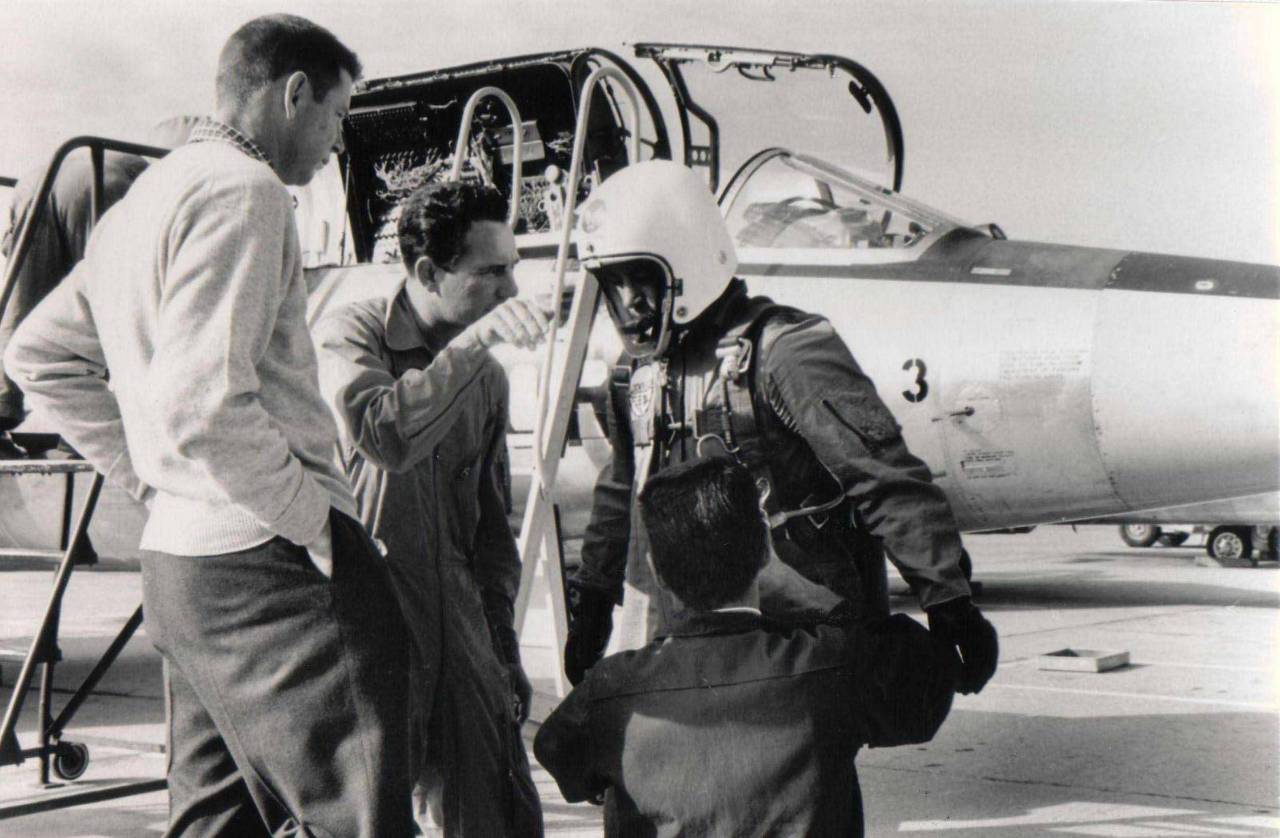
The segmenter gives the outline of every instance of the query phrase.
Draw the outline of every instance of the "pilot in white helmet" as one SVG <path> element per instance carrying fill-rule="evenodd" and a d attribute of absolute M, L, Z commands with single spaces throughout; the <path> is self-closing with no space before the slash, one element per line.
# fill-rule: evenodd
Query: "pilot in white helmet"
<path fill-rule="evenodd" d="M 964 663 L 960 692 L 979 692 L 994 672 L 998 655 L 996 631 L 972 603 L 955 519 L 943 491 L 931 481 L 929 468 L 909 451 L 896 422 L 828 320 L 751 295 L 736 276 L 737 256 L 717 205 L 703 180 L 688 167 L 655 159 L 627 167 L 603 182 L 581 209 L 577 242 L 582 266 L 597 279 L 628 356 L 613 377 L 609 401 L 613 458 L 597 482 L 580 568 L 570 581 L 570 628 L 565 650 L 566 674 L 574 684 L 600 659 L 611 637 L 615 604 L 624 605 L 617 648 L 635 648 L 678 625 L 684 608 L 653 582 L 644 533 L 636 523 L 634 500 L 647 477 L 675 463 L 701 457 L 731 456 L 750 470 L 760 486 L 779 562 L 761 578 L 762 609 L 773 617 L 809 619 L 835 614 L 865 621 L 888 615 L 886 550 L 927 611 L 931 630 L 958 646 Z"/>

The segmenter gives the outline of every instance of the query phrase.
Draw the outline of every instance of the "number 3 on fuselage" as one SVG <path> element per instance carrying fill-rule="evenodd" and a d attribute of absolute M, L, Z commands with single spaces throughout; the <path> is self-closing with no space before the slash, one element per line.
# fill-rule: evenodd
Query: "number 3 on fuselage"
<path fill-rule="evenodd" d="M 929 392 L 929 386 L 926 379 L 927 369 L 925 362 L 917 357 L 904 362 L 902 369 L 906 371 L 915 370 L 914 383 L 914 390 L 904 390 L 902 394 L 903 398 L 912 403 L 918 403 L 924 401 Z"/>

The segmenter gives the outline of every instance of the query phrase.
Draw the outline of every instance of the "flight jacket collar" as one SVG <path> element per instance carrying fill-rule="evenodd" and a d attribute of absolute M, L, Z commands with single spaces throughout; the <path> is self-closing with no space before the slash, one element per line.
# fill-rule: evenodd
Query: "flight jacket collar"
<path fill-rule="evenodd" d="M 670 637 L 690 637 L 746 633 L 768 627 L 769 621 L 758 612 L 737 609 L 729 611 L 690 611 L 676 616 L 665 630 L 657 635 L 655 639 Z"/>

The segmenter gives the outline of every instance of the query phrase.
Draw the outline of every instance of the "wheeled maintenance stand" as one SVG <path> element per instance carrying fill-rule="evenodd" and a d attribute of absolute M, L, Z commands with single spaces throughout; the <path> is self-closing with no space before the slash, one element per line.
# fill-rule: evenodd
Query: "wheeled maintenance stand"
<path fill-rule="evenodd" d="M 51 702 L 55 666 L 61 658 L 57 640 L 62 600 L 74 566 L 97 562 L 86 535 L 103 483 L 103 476 L 96 474 L 73 528 L 72 523 L 75 474 L 94 472 L 88 463 L 78 460 L 0 460 L 0 479 L 25 475 L 65 475 L 60 549 L 53 551 L 30 550 L 9 552 L 10 557 L 42 558 L 58 560 L 51 597 L 27 653 L 22 657 L 21 668 L 0 728 L 0 767 L 20 764 L 30 757 L 38 758 L 40 784 L 50 784 L 50 769 L 62 780 L 74 780 L 84 773 L 90 756 L 86 745 L 61 738 L 67 725 L 142 623 L 142 608 L 138 607 L 59 714 L 53 718 Z M 104 163 L 106 151 L 156 158 L 166 155 L 167 149 L 91 136 L 71 138 L 56 150 L 31 200 L 31 210 L 17 235 L 0 283 L 0 312 L 4 309 L 15 288 L 18 273 L 31 248 L 37 225 L 50 222 L 45 210 L 57 173 L 67 156 L 78 149 L 87 149 L 93 169 L 91 200 L 95 222 L 104 212 Z M 1 819 L 162 789 L 166 786 L 164 779 L 99 787 L 38 802 L 0 808 Z M 38 718 L 39 746 L 24 750 L 16 737 L 16 726 L 37 667 L 41 667 Z M 4 179 L 5 185 L 13 185 L 12 179 Z"/>
<path fill-rule="evenodd" d="M 86 535 L 104 482 L 101 475 L 93 474 L 92 483 L 73 525 L 73 496 L 76 474 L 93 472 L 92 466 L 81 460 L 0 460 L 0 477 L 28 475 L 65 475 L 65 481 L 60 550 L 21 550 L 21 557 L 59 559 L 49 601 L 23 661 L 0 728 L 0 767 L 18 765 L 31 757 L 39 760 L 39 784 L 51 786 L 50 773 L 67 782 L 81 777 L 89 763 L 89 749 L 84 743 L 63 739 L 66 727 L 142 623 L 142 606 L 138 607 L 55 718 L 52 707 L 55 667 L 62 657 L 57 642 L 62 601 L 73 570 L 77 565 L 91 565 L 97 561 Z M 0 808 L 2 819 L 164 789 L 164 779 L 99 786 L 49 799 Z M 39 744 L 28 749 L 21 746 L 15 730 L 38 666 L 40 670 L 37 723 Z"/>

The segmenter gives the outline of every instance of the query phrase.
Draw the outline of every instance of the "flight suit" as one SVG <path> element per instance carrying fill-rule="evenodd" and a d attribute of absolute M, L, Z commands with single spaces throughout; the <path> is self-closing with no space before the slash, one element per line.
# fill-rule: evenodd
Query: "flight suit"
<path fill-rule="evenodd" d="M 765 318 L 753 343 L 749 372 L 759 446 L 770 482 L 771 506 L 782 511 L 826 504 L 844 493 L 848 500 L 820 514 L 796 517 L 773 531 L 773 542 L 780 558 L 804 577 L 850 601 L 854 617 L 869 619 L 888 614 L 884 559 L 886 552 L 926 608 L 971 594 L 960 566 L 961 545 L 953 514 L 942 490 L 931 481 L 928 467 L 908 451 L 899 427 L 829 322 L 822 317 L 780 307 Z M 633 648 L 646 642 L 678 615 L 680 605 L 656 586 L 645 558 L 646 542 L 633 499 L 648 474 L 691 458 L 727 453 L 718 417 L 724 413 L 725 389 L 719 384 L 721 338 L 769 303 L 762 298 L 749 298 L 743 281 L 734 280 L 724 295 L 670 347 L 665 357 L 635 366 L 628 388 L 611 392 L 608 427 L 615 456 L 600 474 L 575 585 L 600 591 L 624 606 L 614 648 Z M 762 588 L 766 613 L 772 607 Z"/>
<path fill-rule="evenodd" d="M 21 178 L 12 196 L 9 212 L 9 225 L 0 248 L 5 258 L 11 255 L 22 227 L 30 218 L 37 221 L 24 261 L 14 277 L 14 288 L 0 319 L 0 358 L 17 327 L 44 297 L 63 280 L 84 254 L 88 239 L 95 222 L 92 205 L 93 169 L 89 151 L 74 152 L 64 161 L 55 177 L 42 213 L 33 213 L 33 203 L 46 167 L 34 170 Z M 104 155 L 102 205 L 104 211 L 118 201 L 147 166 L 147 161 L 142 157 L 107 151 Z M 0 375 L 0 432 L 15 427 L 24 419 L 23 394 L 16 384 L 5 375 Z"/>
<path fill-rule="evenodd" d="M 515 718 L 508 666 L 520 664 L 513 622 L 513 605 L 520 578 L 520 560 L 506 514 L 504 488 L 508 387 L 505 372 L 488 352 L 478 347 L 429 350 L 402 287 L 392 298 L 358 302 L 327 316 L 316 326 L 322 391 L 339 419 L 339 458 L 353 487 L 364 525 L 386 547 L 389 568 L 419 654 L 410 674 L 425 765 L 418 792 L 448 836 L 542 835 L 541 808 Z"/>

